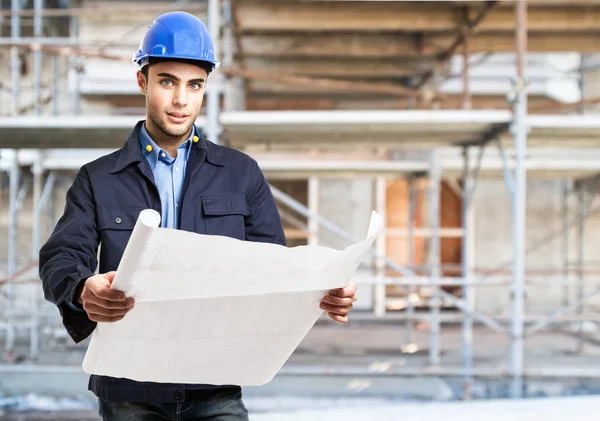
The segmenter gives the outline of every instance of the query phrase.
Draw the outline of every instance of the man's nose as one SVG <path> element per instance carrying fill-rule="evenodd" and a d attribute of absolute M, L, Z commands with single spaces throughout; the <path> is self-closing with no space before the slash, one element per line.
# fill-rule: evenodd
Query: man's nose
<path fill-rule="evenodd" d="M 175 90 L 175 94 L 174 99 L 173 101 L 174 105 L 181 106 L 185 106 L 187 103 L 187 92 L 185 88 L 184 87 L 180 87 Z"/>

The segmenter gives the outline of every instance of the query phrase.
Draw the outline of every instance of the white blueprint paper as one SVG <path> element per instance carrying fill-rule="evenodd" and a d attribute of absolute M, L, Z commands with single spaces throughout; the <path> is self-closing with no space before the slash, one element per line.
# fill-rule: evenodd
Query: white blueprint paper
<path fill-rule="evenodd" d="M 384 224 L 381 217 L 373 211 L 366 239 L 341 250 L 318 246 L 285 247 L 266 243 L 247 242 L 225 237 L 204 235 L 177 230 L 160 228 L 160 215 L 152 210 L 145 210 L 139 217 L 114 279 L 112 287 L 136 298 L 136 307 L 117 323 L 99 323 L 93 334 L 82 367 L 88 373 L 135 380 L 167 383 L 262 385 L 271 380 L 303 339 L 322 313 L 319 303 L 328 290 L 346 286 Z"/>

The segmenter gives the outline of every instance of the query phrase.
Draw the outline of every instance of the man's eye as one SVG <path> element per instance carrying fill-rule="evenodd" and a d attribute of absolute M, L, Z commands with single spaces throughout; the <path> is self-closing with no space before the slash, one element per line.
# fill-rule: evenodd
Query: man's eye
<path fill-rule="evenodd" d="M 172 82 L 170 80 L 166 79 L 167 80 L 163 80 L 162 79 L 161 84 L 165 86 L 170 86 L 170 85 Z"/>
<path fill-rule="evenodd" d="M 197 83 L 192 83 L 194 84 L 191 84 L 192 89 L 196 90 L 201 88 L 201 85 Z"/>

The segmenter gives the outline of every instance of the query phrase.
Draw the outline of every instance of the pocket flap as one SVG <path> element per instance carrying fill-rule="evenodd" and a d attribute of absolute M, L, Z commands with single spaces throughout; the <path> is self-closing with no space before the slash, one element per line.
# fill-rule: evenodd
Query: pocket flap
<path fill-rule="evenodd" d="M 97 210 L 98 220 L 98 229 L 133 230 L 141 211 L 146 208 L 132 209 L 116 210 L 104 208 L 100 208 Z"/>
<path fill-rule="evenodd" d="M 240 194 L 206 197 L 202 198 L 202 202 L 204 213 L 207 215 L 231 215 L 236 214 L 249 215 L 249 210 L 246 201 L 245 194 Z"/>

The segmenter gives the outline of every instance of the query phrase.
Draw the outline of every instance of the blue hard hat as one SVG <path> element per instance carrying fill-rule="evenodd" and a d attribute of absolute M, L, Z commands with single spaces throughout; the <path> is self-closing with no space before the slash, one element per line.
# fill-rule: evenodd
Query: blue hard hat
<path fill-rule="evenodd" d="M 206 62 L 211 64 L 214 71 L 220 64 L 215 58 L 213 41 L 204 23 L 197 17 L 189 13 L 176 11 L 163 14 L 156 18 L 150 26 L 140 44 L 139 50 L 133 55 L 132 62 L 142 67 L 147 64 L 150 57 L 163 58 L 186 59 Z"/>

